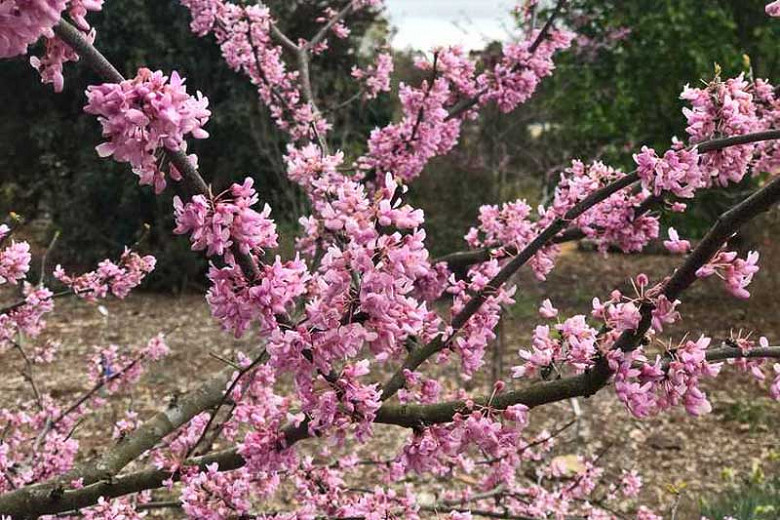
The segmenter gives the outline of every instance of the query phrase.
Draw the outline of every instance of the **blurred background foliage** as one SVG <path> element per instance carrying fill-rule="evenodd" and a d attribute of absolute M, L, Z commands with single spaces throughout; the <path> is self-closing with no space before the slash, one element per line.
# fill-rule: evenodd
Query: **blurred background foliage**
<path fill-rule="evenodd" d="M 764 0 L 635 0 L 573 0 L 564 20 L 581 35 L 574 47 L 556 60 L 558 68 L 529 103 L 506 115 L 489 106 L 476 123 L 464 126 L 462 144 L 451 155 L 433 161 L 411 188 L 410 201 L 426 211 L 428 239 L 435 255 L 463 248 L 462 236 L 474 222 L 480 205 L 524 197 L 532 203 L 545 202 L 561 172 L 574 157 L 587 161 L 597 158 L 628 171 L 634 167 L 630 155 L 644 143 L 662 151 L 674 136 L 685 137 L 679 94 L 685 84 L 711 78 L 717 62 L 726 77 L 744 72 L 777 80 L 780 63 L 780 27 L 763 13 Z M 139 189 L 127 166 L 97 158 L 93 147 L 100 142 L 100 127 L 93 117 L 83 113 L 83 90 L 95 78 L 83 65 L 67 65 L 65 93 L 57 95 L 37 81 L 36 73 L 24 59 L 0 61 L 0 210 L 17 212 L 40 225 L 43 235 L 62 230 L 55 261 L 86 268 L 103 257 L 117 257 L 123 245 L 135 242 L 146 222 L 151 228 L 142 248 L 158 255 L 160 264 L 152 279 L 154 288 L 178 290 L 201 284 L 206 261 L 188 251 L 187 241 L 172 236 L 171 191 L 156 198 L 148 187 Z M 212 37 L 197 38 L 188 30 L 189 14 L 175 0 L 125 0 L 108 4 L 103 12 L 91 16 L 98 31 L 98 47 L 127 75 L 141 66 L 182 73 L 191 91 L 200 90 L 209 97 L 213 116 L 207 128 L 212 138 L 191 143 L 204 173 L 218 191 L 249 174 L 255 178 L 262 198 L 274 208 L 274 216 L 288 237 L 295 231 L 297 218 L 308 211 L 299 191 L 285 179 L 282 158 L 286 144 L 259 103 L 251 85 L 223 63 Z M 314 62 L 313 74 L 323 110 L 330 112 L 357 92 L 348 70 L 387 38 L 390 28 L 382 14 L 366 13 L 352 23 L 348 40 L 331 39 L 332 49 Z M 336 111 L 332 143 L 352 159 L 364 150 L 366 137 L 373 128 L 390 122 L 398 111 L 394 96 L 383 96 L 379 102 L 354 102 Z M 266 1 L 291 37 L 310 36 L 311 24 L 327 2 L 307 0 Z M 700 233 L 742 186 L 728 193 L 704 196 L 685 220 L 673 222 L 690 234 Z M 396 51 L 396 80 L 418 81 L 410 51 Z M 501 50 L 495 43 L 487 48 L 488 61 Z"/>

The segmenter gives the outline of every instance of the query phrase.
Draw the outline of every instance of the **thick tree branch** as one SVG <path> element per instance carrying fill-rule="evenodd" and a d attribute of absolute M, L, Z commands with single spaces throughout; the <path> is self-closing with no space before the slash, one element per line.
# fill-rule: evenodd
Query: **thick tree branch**
<path fill-rule="evenodd" d="M 172 478 L 177 481 L 179 477 L 164 470 L 148 469 L 110 479 L 97 481 L 80 489 L 62 489 L 46 494 L 38 494 L 23 502 L 18 500 L 19 492 L 11 492 L 0 496 L 0 513 L 17 518 L 75 510 L 95 504 L 100 497 L 113 498 L 149 489 L 161 488 L 165 479 Z M 493 410 L 502 410 L 517 403 L 533 408 L 575 397 L 588 397 L 605 387 L 611 375 L 606 363 L 600 362 L 592 369 L 582 374 L 548 382 L 539 383 L 528 387 L 491 396 L 476 397 L 472 401 L 476 407 L 490 406 Z M 400 405 L 383 404 L 377 415 L 376 423 L 412 428 L 451 422 L 456 413 L 468 413 L 469 409 L 463 399 L 435 404 L 417 405 L 408 404 Z M 772 358 L 780 359 L 780 346 L 757 347 L 744 354 L 737 348 L 726 346 L 707 351 L 707 361 L 720 361 L 728 359 L 749 358 L 753 359 Z M 205 470 L 206 466 L 216 463 L 222 472 L 241 468 L 245 463 L 235 447 L 204 456 L 191 459 L 187 463 Z M 306 425 L 285 429 L 287 447 L 308 437 Z"/>
<path fill-rule="evenodd" d="M 184 396 L 145 422 L 137 429 L 118 442 L 114 447 L 106 450 L 98 460 L 80 465 L 62 476 L 0 495 L 0 513 L 21 518 L 33 513 L 39 515 L 49 511 L 61 512 L 74 508 L 67 501 L 62 502 L 63 497 L 69 496 L 67 489 L 72 480 L 81 478 L 86 489 L 102 488 L 120 480 L 114 478 L 122 469 L 145 452 L 155 447 L 160 440 L 191 420 L 196 415 L 207 409 L 216 406 L 222 401 L 226 386 L 233 376 L 235 369 L 230 366 L 219 372 L 204 384 Z M 158 476 L 166 474 L 160 481 L 170 476 L 165 471 L 153 474 Z M 150 482 L 151 476 L 147 474 L 140 482 Z M 127 489 L 128 484 L 123 480 L 119 489 Z M 85 498 L 85 506 L 93 503 Z M 266 354 L 262 352 L 261 357 L 265 358 Z M 86 495 L 92 497 L 87 490 Z"/>

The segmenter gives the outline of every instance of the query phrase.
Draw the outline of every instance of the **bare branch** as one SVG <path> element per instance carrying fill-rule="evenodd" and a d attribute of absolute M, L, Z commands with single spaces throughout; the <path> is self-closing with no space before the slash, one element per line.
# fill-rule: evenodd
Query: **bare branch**
<path fill-rule="evenodd" d="M 290 39 L 286 34 L 281 31 L 275 23 L 271 23 L 270 26 L 272 35 L 277 39 L 278 39 L 283 46 L 284 47 L 293 52 L 297 53 L 301 48 Z"/>
<path fill-rule="evenodd" d="M 348 15 L 350 14 L 353 8 L 353 4 L 352 0 L 349 0 L 346 5 L 329 20 L 306 44 L 302 49 L 309 53 L 313 48 L 324 40 L 328 33 L 334 25 L 344 19 Z"/>

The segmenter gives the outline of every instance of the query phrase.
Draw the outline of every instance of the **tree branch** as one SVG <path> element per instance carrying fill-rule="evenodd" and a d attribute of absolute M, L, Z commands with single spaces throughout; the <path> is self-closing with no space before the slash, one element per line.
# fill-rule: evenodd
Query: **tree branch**
<path fill-rule="evenodd" d="M 542 248 L 560 232 L 564 230 L 567 224 L 610 196 L 637 181 L 639 176 L 635 173 L 631 173 L 594 192 L 574 206 L 561 218 L 557 218 L 501 269 L 487 285 L 470 299 L 463 308 L 451 321 L 452 334 L 445 340 L 438 337 L 424 346 L 412 352 L 383 388 L 382 400 L 385 400 L 393 396 L 405 383 L 404 371 L 408 369 L 413 371 L 429 358 L 444 349 L 468 320 L 478 311 L 486 300 L 497 292 L 499 288 Z"/>
<path fill-rule="evenodd" d="M 14 518 L 26 516 L 33 513 L 37 515 L 44 514 L 48 511 L 60 512 L 92 504 L 91 499 L 81 498 L 82 505 L 74 506 L 62 497 L 69 496 L 67 489 L 72 480 L 82 478 L 85 489 L 96 490 L 120 481 L 119 490 L 128 489 L 128 481 L 114 478 L 122 469 L 145 452 L 155 447 L 160 440 L 191 420 L 197 414 L 220 403 L 227 385 L 236 370 L 231 367 L 226 367 L 205 383 L 168 406 L 118 442 L 114 447 L 109 449 L 97 460 L 80 465 L 62 476 L 0 495 L 0 511 Z M 131 481 L 147 483 L 162 475 L 161 482 L 170 476 L 164 470 L 153 474 L 147 472 Z M 91 497 L 90 491 L 86 491 L 84 496 Z M 265 357 L 264 349 L 261 355 Z"/>
<path fill-rule="evenodd" d="M 112 83 L 120 83 L 125 80 L 121 73 L 74 27 L 63 19 L 54 27 L 55 34 L 78 54 L 87 64 L 95 72 L 105 81 Z M 208 194 L 208 186 L 184 152 L 163 149 L 169 160 L 198 193 Z"/>
<path fill-rule="evenodd" d="M 97 481 L 80 489 L 60 489 L 56 492 L 40 493 L 23 502 L 19 499 L 9 500 L 11 496 L 16 497 L 27 488 L 0 495 L 0 512 L 20 518 L 32 515 L 51 514 L 75 510 L 95 504 L 100 497 L 112 498 L 146 490 L 159 488 L 167 478 L 179 479 L 178 475 L 172 475 L 165 470 L 147 469 L 111 479 Z M 575 397 L 589 397 L 606 386 L 611 375 L 606 363 L 597 363 L 594 368 L 582 374 L 539 384 L 495 395 L 476 397 L 472 401 L 476 407 L 488 406 L 495 410 L 502 410 L 517 403 L 533 408 Z M 451 422 L 456 413 L 468 413 L 469 409 L 463 399 L 435 404 L 415 405 L 411 404 L 397 405 L 383 404 L 377 413 L 376 423 L 412 428 Z M 186 464 L 205 470 L 206 466 L 217 463 L 220 471 L 230 471 L 241 467 L 245 464 L 235 447 L 191 459 Z M 746 358 L 756 359 L 767 358 L 780 358 L 780 346 L 758 347 L 743 354 L 739 348 L 726 346 L 707 351 L 707 361 Z M 306 426 L 285 429 L 287 447 L 308 437 Z"/>
<path fill-rule="evenodd" d="M 558 0 L 557 4 L 544 26 L 528 49 L 532 56 L 547 36 L 552 28 L 554 22 L 569 0 Z M 461 100 L 450 108 L 446 120 L 454 119 L 478 104 L 481 97 L 487 92 L 487 88 L 482 88 L 471 98 Z"/>
<path fill-rule="evenodd" d="M 352 0 L 349 0 L 346 5 L 329 20 L 305 45 L 302 49 L 309 53 L 316 45 L 323 41 L 332 27 L 337 23 L 342 20 L 352 11 L 353 5 Z"/>
<path fill-rule="evenodd" d="M 720 150 L 729 147 L 771 140 L 780 139 L 780 129 L 770 130 L 730 137 L 709 140 L 692 146 L 702 153 L 706 153 Z M 435 259 L 434 263 L 445 262 L 451 270 L 464 270 L 472 265 L 490 260 L 502 247 L 492 247 L 451 253 Z M 552 239 L 552 243 L 561 243 L 585 238 L 584 232 L 572 226 Z M 636 208 L 635 218 L 644 214 L 653 209 L 663 201 L 663 196 L 650 196 Z M 510 256 L 515 255 L 518 251 L 512 246 L 506 246 L 502 249 Z"/>
<path fill-rule="evenodd" d="M 56 35 L 79 54 L 80 58 L 104 80 L 113 83 L 120 83 L 125 80 L 121 73 L 74 27 L 63 19 L 53 28 Z M 209 187 L 194 165 L 188 158 L 186 153 L 181 150 L 174 151 L 163 147 L 163 152 L 168 160 L 172 163 L 181 174 L 187 186 L 192 190 L 211 199 L 211 194 Z M 235 258 L 245 275 L 249 278 L 259 273 L 257 266 L 250 256 L 242 253 L 235 248 L 233 250 Z"/>

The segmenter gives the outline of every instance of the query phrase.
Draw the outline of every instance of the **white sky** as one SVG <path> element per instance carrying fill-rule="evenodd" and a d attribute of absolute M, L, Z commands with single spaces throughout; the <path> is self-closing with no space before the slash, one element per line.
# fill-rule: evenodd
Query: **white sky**
<path fill-rule="evenodd" d="M 517 1 L 511 0 L 385 0 L 391 22 L 398 30 L 392 44 L 399 49 L 409 47 L 426 51 L 437 45 L 461 44 L 467 50 L 483 48 L 486 42 L 498 39 L 505 39 L 511 26 L 510 11 Z"/>

